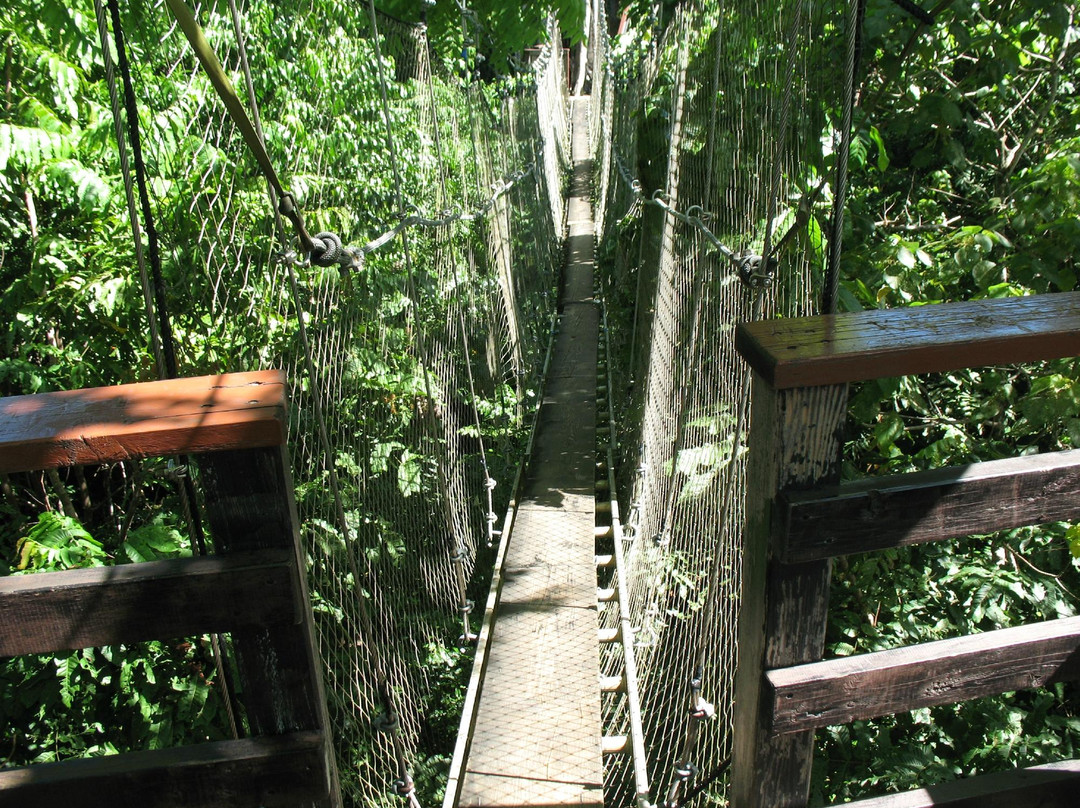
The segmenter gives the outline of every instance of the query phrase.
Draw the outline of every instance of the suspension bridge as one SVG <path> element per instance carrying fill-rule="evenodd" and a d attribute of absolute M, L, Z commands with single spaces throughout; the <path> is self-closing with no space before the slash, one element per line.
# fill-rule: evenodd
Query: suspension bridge
<path fill-rule="evenodd" d="M 277 22 L 278 54 L 255 33 L 259 4 L 143 14 L 100 0 L 96 20 L 131 234 L 131 286 L 142 291 L 156 383 L 3 399 L 2 473 L 65 493 L 94 468 L 121 468 L 174 492 L 195 557 L 2 579 L 3 625 L 0 654 L 21 656 L 161 637 L 204 636 L 222 726 L 214 741 L 0 771 L 0 804 L 104 804 L 124 793 L 152 805 L 308 805 L 579 806 L 680 808 L 701 797 L 742 807 L 808 804 L 815 728 L 1078 676 L 1076 619 L 837 660 L 822 660 L 832 557 L 1043 521 L 1077 519 L 1078 458 L 1072 451 L 840 486 L 837 460 L 850 383 L 894 374 L 940 372 L 992 362 L 1041 360 L 1080 354 L 1075 294 L 835 316 L 846 165 L 826 180 L 813 165 L 823 147 L 849 153 L 860 2 L 768 0 L 733 16 L 710 4 L 681 3 L 662 37 L 636 51 L 612 52 L 603 4 L 589 4 L 586 95 L 571 96 L 559 31 L 499 94 L 486 88 L 471 45 L 491 35 L 461 3 L 462 68 L 434 63 L 426 26 L 325 3 Z M 1072 806 L 1080 765 L 1070 761 L 864 801 L 864 807 L 1015 804 L 1020 794 Z M 827 235 L 812 214 L 827 184 L 835 207 Z M 127 57 L 136 30 L 155 44 Z M 295 64 L 311 82 L 276 80 Z M 173 457 L 165 474 L 143 458 Z M 736 57 L 759 42 L 751 63 Z"/>

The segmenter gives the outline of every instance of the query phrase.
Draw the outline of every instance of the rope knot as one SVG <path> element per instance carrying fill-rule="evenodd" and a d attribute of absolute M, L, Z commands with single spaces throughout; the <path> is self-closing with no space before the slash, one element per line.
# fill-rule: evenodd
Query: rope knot
<path fill-rule="evenodd" d="M 310 252 L 310 259 L 312 264 L 322 267 L 329 267 L 339 264 L 343 254 L 343 244 L 341 239 L 337 234 L 330 232 L 321 232 L 312 238 L 312 248 Z M 351 264 L 351 257 L 347 259 Z"/>
<path fill-rule="evenodd" d="M 400 778 L 394 781 L 394 790 L 397 795 L 403 798 L 407 799 L 411 797 L 415 791 L 415 787 L 414 782 L 410 776 L 406 775 L 404 778 Z"/>

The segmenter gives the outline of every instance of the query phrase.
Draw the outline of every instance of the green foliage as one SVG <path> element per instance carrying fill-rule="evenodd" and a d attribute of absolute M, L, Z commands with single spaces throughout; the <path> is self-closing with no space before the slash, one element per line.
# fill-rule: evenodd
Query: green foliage
<path fill-rule="evenodd" d="M 297 498 L 313 581 L 313 607 L 332 670 L 360 672 L 368 649 L 357 645 L 356 597 L 371 597 L 370 580 L 394 582 L 391 598 L 401 634 L 390 663 L 408 684 L 402 701 L 422 713 L 418 773 L 444 769 L 469 656 L 452 646 L 461 622 L 441 590 L 448 526 L 438 501 L 438 462 L 453 455 L 460 489 L 480 499 L 479 439 L 486 441 L 490 474 L 507 481 L 524 445 L 526 406 L 536 398 L 532 372 L 509 374 L 491 304 L 502 293 L 483 220 L 431 233 L 410 230 L 411 274 L 398 241 L 371 255 L 353 272 L 296 265 L 299 299 L 292 301 L 263 179 L 222 113 L 222 106 L 162 7 L 135 5 L 123 10 L 162 262 L 161 295 L 170 314 L 183 374 L 276 366 L 290 373 Z M 534 159 L 534 122 L 527 118 L 531 79 L 485 84 L 471 79 L 513 68 L 515 54 L 544 40 L 546 9 L 482 2 L 466 20 L 467 50 L 457 6 L 443 3 L 429 17 L 432 52 L 415 29 L 380 16 L 380 66 L 365 6 L 325 0 L 299 8 L 260 0 L 245 5 L 241 21 L 270 156 L 302 209 L 310 231 L 334 230 L 349 244 L 360 245 L 392 228 L 412 206 L 431 216 L 453 204 L 470 209 L 487 199 L 496 173 L 522 168 Z M 156 378 L 92 3 L 16 0 L 0 8 L 0 60 L 8 91 L 0 106 L 0 396 Z M 92 755 L 221 737 L 222 708 L 208 651 L 198 639 L 12 660 L 0 668 L 7 765 L 83 754 Z M 70 567 L 149 561 L 190 552 L 159 469 L 140 467 L 138 484 L 94 477 L 77 521 L 49 510 L 56 495 L 40 477 L 12 480 L 18 503 L 0 505 L 0 572 L 18 574 Z M 343 770 L 373 766 L 380 754 L 370 736 L 370 715 L 357 716 L 354 688 L 372 685 L 367 679 L 333 694 Z M 514 209 L 505 216 L 514 254 L 522 254 L 522 303 L 553 301 L 551 269 L 535 257 L 541 223 Z M 335 391 L 328 425 L 351 544 L 340 533 L 327 471 L 313 445 L 316 426 L 309 397 L 315 388 Z M 209 39 L 233 71 L 237 40 L 223 6 L 199 11 Z M 304 311 L 311 344 L 331 347 L 334 357 L 318 354 L 313 379 L 302 360 L 296 306 Z M 468 501 L 458 528 L 483 536 L 486 502 Z M 581 29 L 582 3 L 564 2 L 561 13 L 569 35 Z M 385 135 L 379 68 L 385 71 L 393 150 Z M 535 344 L 548 312 L 539 312 L 517 337 Z M 482 557 L 469 596 L 477 599 L 486 586 Z M 456 331 L 461 321 L 476 339 L 468 356 Z M 381 789 L 387 772 L 369 772 L 362 788 Z M 449 255 L 461 257 L 451 285 L 444 277 Z M 462 388 L 467 364 L 475 371 L 475 390 Z M 73 494 L 76 482 L 64 471 L 60 485 Z M 510 492 L 500 487 L 494 507 L 501 510 Z M 418 345 L 417 329 L 431 338 L 426 352 Z M 408 18 L 408 3 L 386 4 Z M 469 126 L 498 145 L 470 137 Z"/>
<path fill-rule="evenodd" d="M 1078 614 L 1080 610 L 1080 566 L 1070 552 L 1075 528 L 1061 523 L 950 542 L 941 542 L 839 560 L 835 575 L 827 642 L 830 655 L 845 656 Z M 932 708 L 820 731 L 814 774 L 815 805 L 881 792 L 902 790 L 976 774 L 1074 757 L 1080 750 L 1080 687 L 1060 683 L 1050 688 Z"/>
<path fill-rule="evenodd" d="M 539 46 L 548 40 L 547 19 L 550 13 L 557 19 L 562 35 L 575 44 L 584 36 L 585 0 L 551 0 L 547 2 L 507 3 L 500 0 L 473 0 L 464 4 L 467 13 L 463 14 L 457 3 L 426 0 L 381 0 L 376 5 L 381 11 L 411 22 L 426 22 L 436 55 L 448 66 L 470 70 L 489 65 L 498 73 L 506 72 L 526 49 Z"/>
<path fill-rule="evenodd" d="M 226 739 L 227 720 L 207 639 L 193 639 L 80 649 L 69 654 L 10 657 L 0 662 L 0 724 L 1 768 L 79 757 L 92 757 L 139 749 L 157 749 L 202 741 Z M 106 542 L 94 537 L 77 519 L 44 510 L 24 536 L 2 548 L 9 574 L 29 574 L 179 556 L 190 552 L 186 538 L 160 513 L 129 531 L 115 553 Z"/>
<path fill-rule="evenodd" d="M 109 558 L 100 541 L 94 540 L 76 519 L 48 511 L 41 514 L 37 523 L 24 538 L 20 539 L 17 546 L 18 563 L 17 569 L 31 571 L 57 569 L 67 569 L 89 566 L 104 566 Z"/>
<path fill-rule="evenodd" d="M 942 9 L 936 25 L 917 37 L 892 4 L 870 2 L 866 22 L 868 63 L 852 163 L 853 184 L 845 234 L 842 307 L 858 309 L 1072 290 L 1076 285 L 1075 259 L 1066 245 L 1080 224 L 1080 109 L 1073 85 L 1080 49 L 1076 49 L 1075 6 L 1039 2 L 1020 9 L 957 4 Z M 830 652 L 845 655 L 1076 614 L 1080 608 L 1076 526 L 1052 524 L 846 559 L 837 568 L 831 608 Z M 1080 365 L 1070 359 L 1019 367 L 993 366 L 932 376 L 883 379 L 859 385 L 851 405 L 853 439 L 844 450 L 846 476 L 909 471 L 1070 448 L 1077 445 Z M 1073 756 L 1080 745 L 1080 692 L 1073 686 L 1058 686 L 824 730 L 814 773 L 818 804 Z"/>

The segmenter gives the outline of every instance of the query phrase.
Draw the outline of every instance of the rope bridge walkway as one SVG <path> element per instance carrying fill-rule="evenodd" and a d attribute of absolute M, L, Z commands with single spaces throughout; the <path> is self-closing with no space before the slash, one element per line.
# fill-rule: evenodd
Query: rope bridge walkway
<path fill-rule="evenodd" d="M 480 641 L 484 662 L 478 665 L 469 699 L 479 701 L 474 722 L 466 712 L 458 744 L 465 757 L 454 764 L 460 778 L 460 806 L 603 805 L 603 776 L 600 751 L 601 717 L 597 676 L 598 638 L 594 532 L 595 516 L 595 440 L 598 309 L 593 298 L 593 226 L 589 196 L 591 172 L 587 119 L 589 98 L 573 100 L 573 185 L 568 202 L 568 253 L 559 302 L 558 332 L 554 341 L 533 446 L 511 530 L 504 530 L 500 590 Z M 445 804 L 453 805 L 456 779 L 453 774 Z"/>
<path fill-rule="evenodd" d="M 122 178 L 131 248 L 95 281 L 96 289 L 141 291 L 139 304 L 93 298 L 117 312 L 106 337 L 116 357 L 143 356 L 142 366 L 84 362 L 70 387 L 281 368 L 301 567 L 312 604 L 310 639 L 325 686 L 328 779 L 341 789 L 318 805 L 458 808 L 567 805 L 682 808 L 702 793 L 720 804 L 729 797 L 748 502 L 751 372 L 735 349 L 735 323 L 775 319 L 787 323 L 834 307 L 847 170 L 851 139 L 862 0 L 742 0 L 662 4 L 671 21 L 612 49 L 603 3 L 589 3 L 589 95 L 569 99 L 561 32 L 551 22 L 547 45 L 507 81 L 492 81 L 476 47 L 493 36 L 460 0 L 461 55 L 440 63 L 424 25 L 403 22 L 364 5 L 313 0 L 291 16 L 264 0 L 232 0 L 191 12 L 181 0 L 152 8 L 95 0 L 100 117 L 115 122 L 118 156 L 105 174 Z M 120 543 L 152 517 L 142 486 L 200 556 L 229 538 L 200 527 L 209 477 L 182 458 L 167 468 L 133 456 L 101 469 L 75 467 L 12 481 L 63 500 L 65 513 L 98 530 L 89 493 L 73 502 L 69 492 L 105 489 Z M 231 638 L 211 634 L 185 643 L 204 671 L 201 737 L 169 736 L 174 745 L 244 740 L 260 734 L 229 664 Z M 461 714 L 461 687 L 476 654 Z M 831 233 L 818 222 L 831 203 Z M 488 594 L 482 623 L 473 606 Z"/>

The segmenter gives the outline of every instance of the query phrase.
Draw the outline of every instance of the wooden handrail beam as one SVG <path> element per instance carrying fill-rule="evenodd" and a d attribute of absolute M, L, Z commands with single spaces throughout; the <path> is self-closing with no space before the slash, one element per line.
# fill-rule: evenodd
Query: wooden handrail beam
<path fill-rule="evenodd" d="M 779 504 L 782 520 L 778 554 L 785 563 L 796 563 L 1049 522 L 1080 520 L 1080 449 L 976 463 L 970 465 L 846 482 L 837 486 L 783 495 Z"/>
<path fill-rule="evenodd" d="M 114 808 L 118 805 L 136 805 L 142 808 L 193 808 L 213 805 L 234 808 L 272 808 L 326 803 L 331 792 L 322 733 L 300 732 L 291 734 L 219 742 L 102 757 L 69 760 L 0 771 L 0 804 L 30 806 L 78 806 L 82 808 Z"/>
<path fill-rule="evenodd" d="M 73 465 L 107 463 L 138 457 L 165 456 L 231 449 L 243 449 L 283 445 L 285 441 L 285 380 L 282 371 L 259 371 L 0 398 L 0 474 Z"/>
<path fill-rule="evenodd" d="M 772 706 L 772 732 L 779 734 L 818 728 L 1043 685 L 1053 682 L 1080 678 L 1080 617 L 1072 617 L 905 647 L 768 671 L 766 675 L 766 702 Z"/>
<path fill-rule="evenodd" d="M 992 364 L 1026 362 L 1080 355 L 1080 292 L 1071 292 L 1025 297 L 974 301 L 801 318 L 779 319 L 739 324 L 736 334 L 736 347 L 756 372 L 777 389 L 831 385 L 885 377 L 946 371 Z"/>
<path fill-rule="evenodd" d="M 167 639 L 255 626 L 268 627 L 297 624 L 301 617 L 298 584 L 291 551 L 284 548 L 219 556 L 198 557 L 3 577 L 0 586 L 0 656 L 41 653 L 153 639 Z"/>
<path fill-rule="evenodd" d="M 845 803 L 843 808 L 1014 808 L 1021 805 L 1030 808 L 1075 808 L 1080 790 L 1080 760 L 1068 760 L 1060 762 L 952 781 L 907 792 Z"/>

